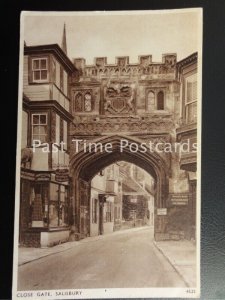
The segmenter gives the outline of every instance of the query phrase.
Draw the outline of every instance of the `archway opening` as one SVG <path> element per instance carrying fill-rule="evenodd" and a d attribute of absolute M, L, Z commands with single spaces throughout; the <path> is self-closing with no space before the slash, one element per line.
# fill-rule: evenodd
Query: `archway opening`
<path fill-rule="evenodd" d="M 164 160 L 158 153 L 148 151 L 144 153 L 140 151 L 133 151 L 129 148 L 124 148 L 122 152 L 120 147 L 121 141 L 124 137 L 121 136 L 112 136 L 108 137 L 104 137 L 95 141 L 105 146 L 109 142 L 112 146 L 112 151 L 89 151 L 85 152 L 83 148 L 77 153 L 74 156 L 71 161 L 71 174 L 73 178 L 74 224 L 74 230 L 82 237 L 90 236 L 90 203 L 91 182 L 94 176 L 110 165 L 119 162 L 124 161 L 127 163 L 131 163 L 144 170 L 154 179 L 155 184 L 154 207 L 154 235 L 156 239 L 161 239 L 166 231 L 166 226 L 167 218 L 166 214 L 158 214 L 159 209 L 160 211 L 165 212 L 168 196 L 169 169 Z M 129 137 L 125 137 L 130 144 L 131 143 L 136 143 L 139 148 L 141 143 L 137 138 Z"/>
<path fill-rule="evenodd" d="M 96 174 L 92 179 L 90 185 L 89 214 L 89 235 L 92 236 L 101 235 L 114 232 L 120 230 L 136 228 L 136 227 L 149 226 L 154 227 L 154 208 L 155 186 L 155 180 L 151 175 L 135 164 L 124 161 L 117 161 L 114 163 L 109 165 Z M 85 226 L 85 220 L 81 220 L 81 227 Z M 86 228 L 81 228 L 82 232 Z"/>

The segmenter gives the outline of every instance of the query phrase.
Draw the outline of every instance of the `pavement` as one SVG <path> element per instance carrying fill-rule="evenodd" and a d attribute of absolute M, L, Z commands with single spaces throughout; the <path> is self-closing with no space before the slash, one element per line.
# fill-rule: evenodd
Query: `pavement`
<path fill-rule="evenodd" d="M 79 241 L 69 242 L 49 248 L 19 248 L 19 254 L 18 261 L 19 265 L 18 288 L 21 290 L 67 288 L 75 287 L 80 288 L 125 287 L 176 287 L 195 286 L 195 247 L 192 242 L 186 241 L 171 241 L 155 242 L 153 238 L 153 228 L 147 227 L 141 227 L 132 229 L 124 230 L 101 236 L 87 238 Z"/>
<path fill-rule="evenodd" d="M 186 240 L 183 240 L 179 241 L 162 241 L 154 242 L 155 245 L 171 264 L 178 273 L 183 279 L 187 286 L 188 287 L 196 287 L 196 247 L 194 243 L 194 242 Z"/>

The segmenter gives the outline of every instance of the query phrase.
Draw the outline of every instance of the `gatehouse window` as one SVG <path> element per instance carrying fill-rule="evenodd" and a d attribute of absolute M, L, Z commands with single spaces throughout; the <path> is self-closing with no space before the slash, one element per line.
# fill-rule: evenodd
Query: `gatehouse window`
<path fill-rule="evenodd" d="M 147 106 L 146 108 L 148 112 L 150 112 L 154 110 L 155 102 L 155 93 L 152 91 L 150 91 L 147 96 Z"/>
<path fill-rule="evenodd" d="M 48 60 L 47 58 L 33 58 L 32 61 L 32 78 L 33 82 L 47 82 L 48 80 Z"/>
<path fill-rule="evenodd" d="M 89 112 L 92 110 L 91 93 L 90 95 L 90 93 L 86 93 L 84 97 L 84 111 Z"/>
<path fill-rule="evenodd" d="M 75 96 L 73 110 L 75 112 L 82 112 L 82 95 L 83 94 L 79 93 Z"/>
<path fill-rule="evenodd" d="M 79 93 L 74 96 L 73 105 L 73 111 L 76 112 L 91 112 L 93 108 L 92 107 L 92 96 L 90 92 L 88 92 L 84 94 L 83 93 Z"/>
<path fill-rule="evenodd" d="M 39 140 L 43 143 L 47 141 L 47 114 L 32 114 L 32 140 Z"/>
<path fill-rule="evenodd" d="M 157 95 L 157 110 L 164 110 L 164 95 L 163 91 L 159 91 Z"/>

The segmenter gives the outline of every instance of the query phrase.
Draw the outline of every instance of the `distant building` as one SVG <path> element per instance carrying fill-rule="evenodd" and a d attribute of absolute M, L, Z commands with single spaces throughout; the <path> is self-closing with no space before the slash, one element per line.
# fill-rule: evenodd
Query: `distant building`
<path fill-rule="evenodd" d="M 120 223 L 120 215 L 122 215 L 121 204 L 120 197 L 121 199 L 120 185 L 121 187 L 119 176 L 119 168 L 117 164 L 112 164 L 100 172 L 92 179 L 91 184 L 91 188 L 90 211 L 91 211 L 90 218 L 90 231 L 87 235 L 93 236 L 111 233 L 115 230 L 115 226 Z"/>
<path fill-rule="evenodd" d="M 122 226 L 124 228 L 134 227 L 148 225 L 154 225 L 154 179 L 148 174 L 144 171 L 138 167 L 132 164 L 125 162 L 121 162 L 119 163 L 122 182 L 122 215 L 123 219 Z"/>

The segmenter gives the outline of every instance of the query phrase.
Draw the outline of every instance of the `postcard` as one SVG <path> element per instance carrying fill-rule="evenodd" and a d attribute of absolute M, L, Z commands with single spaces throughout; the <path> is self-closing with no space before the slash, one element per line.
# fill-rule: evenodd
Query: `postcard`
<path fill-rule="evenodd" d="M 13 284 L 13 299 L 79 299 L 126 298 L 200 298 L 200 254 L 201 108 L 202 62 L 202 36 L 203 24 L 201 7 L 185 9 L 144 11 L 40 12 L 22 11 L 21 18 L 17 160 Z"/>

